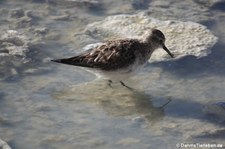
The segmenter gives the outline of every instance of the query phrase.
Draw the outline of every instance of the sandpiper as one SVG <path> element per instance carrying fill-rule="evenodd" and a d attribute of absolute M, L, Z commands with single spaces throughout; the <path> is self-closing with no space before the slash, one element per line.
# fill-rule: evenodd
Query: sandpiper
<path fill-rule="evenodd" d="M 163 48 L 173 59 L 173 54 L 169 51 L 165 45 L 165 37 L 163 33 L 159 30 L 155 29 L 151 29 L 144 34 L 142 39 L 123 39 L 117 40 L 107 41 L 91 49 L 84 52 L 79 55 L 73 57 L 53 60 L 52 61 L 65 64 L 83 67 L 95 73 L 95 72 L 104 78 L 108 80 L 109 87 L 113 81 L 118 81 L 124 86 L 130 89 L 132 89 L 123 83 L 123 81 L 133 75 L 143 67 L 148 61 L 153 51 L 159 48 Z"/>

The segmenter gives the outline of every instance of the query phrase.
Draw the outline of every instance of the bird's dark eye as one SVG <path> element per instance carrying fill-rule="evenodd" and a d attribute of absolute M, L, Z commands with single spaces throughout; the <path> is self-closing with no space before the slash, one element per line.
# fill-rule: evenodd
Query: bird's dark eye
<path fill-rule="evenodd" d="M 158 40 L 160 41 L 158 42 L 163 43 L 163 40 L 161 39 Z"/>

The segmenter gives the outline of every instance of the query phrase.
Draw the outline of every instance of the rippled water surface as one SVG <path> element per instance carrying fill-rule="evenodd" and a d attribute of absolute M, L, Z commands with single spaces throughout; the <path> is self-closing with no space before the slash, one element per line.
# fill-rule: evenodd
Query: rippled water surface
<path fill-rule="evenodd" d="M 126 0 L 122 1 L 104 0 L 95 1 L 31 0 L 1 0 L 0 5 L 0 30 L 2 34 L 8 30 L 15 30 L 26 35 L 29 40 L 29 51 L 21 55 L 7 55 L 8 52 L 3 50 L 5 45 L 1 45 L 0 70 L 0 138 L 5 141 L 14 149 L 80 149 L 96 148 L 101 149 L 155 149 L 159 148 L 174 149 L 177 143 L 206 143 L 225 144 L 225 111 L 220 103 L 225 102 L 225 58 L 224 53 L 225 33 L 224 28 L 225 24 L 224 1 L 217 2 L 197 0 L 182 1 L 178 0 L 165 1 L 149 0 Z M 207 26 L 219 39 L 208 56 L 200 58 L 192 56 L 187 56 L 178 60 L 154 63 L 150 63 L 136 76 L 126 81 L 128 85 L 133 87 L 137 91 L 131 91 L 115 83 L 111 89 L 104 80 L 96 80 L 96 76 L 77 67 L 55 64 L 48 61 L 53 58 L 67 57 L 81 52 L 81 47 L 91 43 L 102 41 L 102 39 L 93 40 L 79 36 L 83 32 L 87 24 L 104 19 L 107 16 L 121 14 L 134 14 L 144 11 L 152 17 L 163 20 L 176 20 L 197 22 Z M 170 100 L 169 104 L 162 106 Z"/>

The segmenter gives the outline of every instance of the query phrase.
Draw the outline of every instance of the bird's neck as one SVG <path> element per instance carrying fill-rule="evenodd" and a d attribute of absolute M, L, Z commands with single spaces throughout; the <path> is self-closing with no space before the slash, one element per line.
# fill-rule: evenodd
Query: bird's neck
<path fill-rule="evenodd" d="M 142 41 L 142 45 L 143 44 L 145 48 L 143 50 L 147 51 L 145 52 L 149 54 L 147 55 L 150 55 L 151 57 L 151 55 L 154 51 L 154 50 L 158 48 L 156 47 L 158 46 L 154 45 L 155 44 L 150 42 L 144 41 Z"/>
<path fill-rule="evenodd" d="M 141 53 L 141 58 L 142 56 L 141 63 L 146 63 L 148 61 L 152 54 L 154 50 L 152 47 L 152 45 L 147 43 L 142 42 L 143 46 L 144 47 L 140 49 L 144 51 L 142 52 Z"/>

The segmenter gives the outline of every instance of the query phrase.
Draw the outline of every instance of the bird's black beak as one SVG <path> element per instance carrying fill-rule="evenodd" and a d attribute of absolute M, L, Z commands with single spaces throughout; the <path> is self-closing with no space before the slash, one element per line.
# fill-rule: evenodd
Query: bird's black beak
<path fill-rule="evenodd" d="M 164 43 L 163 45 L 163 49 L 172 57 L 170 58 L 174 58 L 174 56 L 168 49 L 165 45 Z"/>

